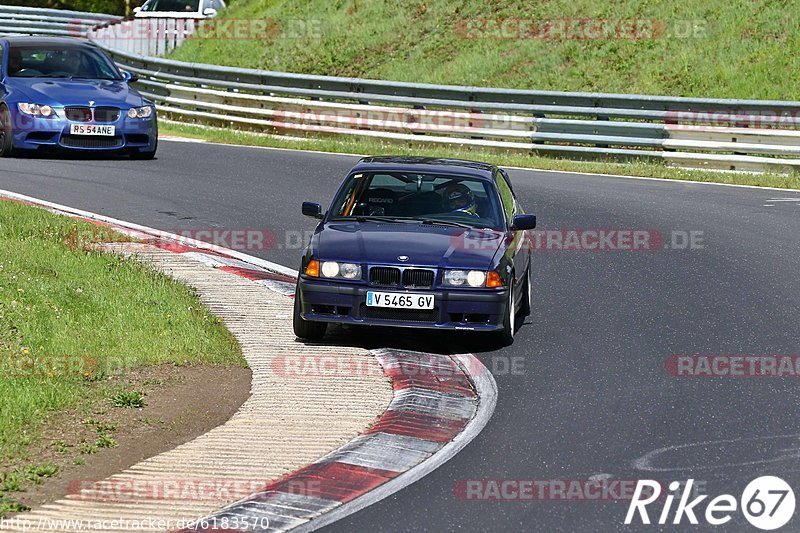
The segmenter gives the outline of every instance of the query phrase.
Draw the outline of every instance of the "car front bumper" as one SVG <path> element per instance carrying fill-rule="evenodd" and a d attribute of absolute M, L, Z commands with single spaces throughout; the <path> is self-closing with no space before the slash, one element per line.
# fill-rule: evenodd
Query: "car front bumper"
<path fill-rule="evenodd" d="M 63 116 L 63 110 L 56 116 L 47 119 L 28 117 L 16 109 L 12 114 L 14 148 L 22 150 L 65 150 L 87 152 L 107 152 L 111 151 L 142 152 L 151 152 L 155 150 L 158 132 L 156 116 L 145 119 L 130 119 L 125 114 L 127 110 L 121 110 L 120 117 L 114 122 L 83 122 L 79 123 L 115 127 L 115 135 L 110 137 L 70 135 L 70 128 L 73 122 Z"/>
<path fill-rule="evenodd" d="M 337 323 L 439 329 L 486 331 L 495 331 L 502 328 L 508 292 L 506 288 L 496 290 L 482 289 L 407 289 L 374 287 L 303 277 L 299 279 L 296 297 L 301 299 L 301 315 L 304 320 Z M 366 295 L 367 291 L 434 295 L 434 309 L 430 311 L 366 307 Z"/>

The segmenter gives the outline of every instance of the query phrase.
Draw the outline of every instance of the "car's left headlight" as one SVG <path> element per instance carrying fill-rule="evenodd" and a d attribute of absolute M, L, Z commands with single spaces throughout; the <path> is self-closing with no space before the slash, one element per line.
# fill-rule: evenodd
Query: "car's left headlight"
<path fill-rule="evenodd" d="M 359 279 L 361 278 L 361 269 L 360 265 L 351 263 L 340 263 L 332 261 L 326 261 L 321 264 L 321 272 L 323 277 L 330 278 L 336 278 L 352 280 Z"/>
<path fill-rule="evenodd" d="M 451 270 L 445 270 L 443 278 L 443 285 L 453 287 L 470 287 L 474 288 L 483 287 L 488 287 L 493 288 L 502 286 L 499 276 L 496 272 L 492 271 L 487 272 L 479 270 L 465 270 L 453 269 Z"/>
<path fill-rule="evenodd" d="M 30 103 L 18 103 L 18 109 L 23 113 L 31 116 L 49 118 L 56 116 L 55 110 L 50 105 L 42 105 Z"/>
<path fill-rule="evenodd" d="M 143 106 L 129 109 L 127 113 L 128 118 L 135 119 L 146 119 L 152 116 L 153 112 L 152 106 Z"/>

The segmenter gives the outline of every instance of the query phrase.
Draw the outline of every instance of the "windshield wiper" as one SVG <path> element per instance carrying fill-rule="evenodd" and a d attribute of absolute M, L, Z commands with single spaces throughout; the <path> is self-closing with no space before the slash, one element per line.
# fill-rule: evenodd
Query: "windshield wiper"
<path fill-rule="evenodd" d="M 465 224 L 457 222 L 437 219 L 424 219 L 419 222 L 428 225 L 444 225 L 469 229 L 476 229 L 476 227 Z"/>
<path fill-rule="evenodd" d="M 389 223 L 405 222 L 411 220 L 407 217 L 401 217 L 379 216 L 355 216 L 356 221 L 361 222 L 373 221 L 382 222 L 391 222 Z"/>
<path fill-rule="evenodd" d="M 437 219 L 421 219 L 413 217 L 370 216 L 355 216 L 355 220 L 359 222 L 366 222 L 370 221 L 381 222 L 398 223 L 402 222 L 423 224 L 428 225 L 442 225 L 470 229 L 487 229 L 484 227 L 477 227 L 457 222 Z"/>

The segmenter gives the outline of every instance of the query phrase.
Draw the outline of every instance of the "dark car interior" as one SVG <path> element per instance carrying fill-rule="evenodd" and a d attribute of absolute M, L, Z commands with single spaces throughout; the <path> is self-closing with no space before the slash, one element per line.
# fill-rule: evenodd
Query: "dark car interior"
<path fill-rule="evenodd" d="M 342 201 L 334 204 L 340 206 L 336 216 L 349 217 L 371 217 L 430 218 L 458 221 L 485 227 L 499 227 L 499 219 L 491 183 L 484 180 L 460 177 L 398 174 L 375 174 L 356 179 L 343 191 Z M 446 191 L 451 190 L 458 183 L 469 189 L 470 198 L 474 205 L 469 212 L 455 210 L 448 202 Z"/>
<path fill-rule="evenodd" d="M 30 47 L 20 47 L 14 46 L 9 49 L 8 75 L 15 77 L 79 78 L 84 79 L 120 79 L 116 69 L 95 50 L 90 47 L 60 47 L 56 48 Z"/>
<path fill-rule="evenodd" d="M 194 12 L 198 11 L 199 5 L 199 0 L 153 0 L 146 3 L 142 8 L 142 10 L 147 11 L 182 12 Z"/>

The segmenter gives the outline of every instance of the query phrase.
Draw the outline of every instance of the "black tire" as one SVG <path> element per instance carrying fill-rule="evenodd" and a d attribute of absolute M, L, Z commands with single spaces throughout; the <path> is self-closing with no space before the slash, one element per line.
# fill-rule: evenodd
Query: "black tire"
<path fill-rule="evenodd" d="M 530 268 L 530 264 L 526 270 L 523 279 L 524 286 L 523 291 L 520 297 L 519 308 L 519 314 L 522 319 L 530 315 L 531 311 L 531 291 Z"/>
<path fill-rule="evenodd" d="M 13 129 L 9 109 L 5 105 L 0 108 L 0 157 L 10 157 L 14 155 L 13 138 Z"/>
<path fill-rule="evenodd" d="M 514 294 L 515 288 L 512 281 L 512 284 L 509 288 L 508 294 L 502 327 L 502 329 L 496 332 L 496 338 L 498 343 L 502 346 L 509 346 L 513 343 L 516 329 L 516 318 L 517 310 L 515 309 L 516 305 L 516 300 Z"/>
<path fill-rule="evenodd" d="M 153 150 L 145 152 L 137 151 L 131 152 L 130 158 L 134 160 L 151 160 L 155 157 L 158 145 L 157 138 Z"/>
<path fill-rule="evenodd" d="M 311 341 L 319 341 L 324 337 L 327 327 L 327 323 L 321 322 L 306 321 L 301 316 L 301 298 L 299 290 L 296 290 L 294 300 L 293 325 L 294 333 L 299 339 Z"/>

